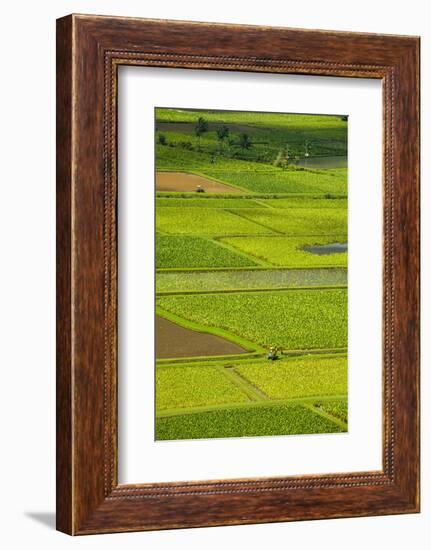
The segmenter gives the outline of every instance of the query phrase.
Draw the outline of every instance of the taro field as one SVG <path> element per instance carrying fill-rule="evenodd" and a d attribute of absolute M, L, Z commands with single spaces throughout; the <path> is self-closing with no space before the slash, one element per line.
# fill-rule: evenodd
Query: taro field
<path fill-rule="evenodd" d="M 348 429 L 347 373 L 347 117 L 342 115 L 307 115 L 157 108 L 155 137 L 156 163 L 156 440 L 167 440 L 341 433 Z"/>

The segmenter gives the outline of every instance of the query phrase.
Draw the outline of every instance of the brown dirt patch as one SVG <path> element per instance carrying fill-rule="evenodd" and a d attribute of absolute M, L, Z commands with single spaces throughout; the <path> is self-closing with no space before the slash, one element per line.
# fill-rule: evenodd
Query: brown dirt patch
<path fill-rule="evenodd" d="M 241 193 L 242 191 L 238 189 L 197 175 L 178 172 L 164 172 L 158 171 L 156 174 L 156 191 L 175 192 L 191 192 L 196 191 L 197 186 L 199 185 L 208 193 Z"/>
<path fill-rule="evenodd" d="M 182 327 L 162 317 L 156 316 L 156 359 L 172 358 L 221 355 L 238 354 L 247 352 L 243 348 L 218 336 L 195 331 L 187 328 Z"/>

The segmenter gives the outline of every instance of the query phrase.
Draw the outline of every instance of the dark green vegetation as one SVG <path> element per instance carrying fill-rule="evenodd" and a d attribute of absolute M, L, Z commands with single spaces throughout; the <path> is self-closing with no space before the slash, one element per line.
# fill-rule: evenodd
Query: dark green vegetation
<path fill-rule="evenodd" d="M 238 254 L 222 246 L 215 241 L 201 237 L 183 236 L 162 236 L 158 235 L 156 238 L 156 268 L 183 268 L 206 267 L 235 267 L 256 265 L 255 261 Z"/>
<path fill-rule="evenodd" d="M 211 154 L 216 149 L 234 156 L 273 163 L 281 147 L 288 145 L 290 157 L 304 157 L 305 151 L 314 156 L 347 155 L 347 122 L 340 116 L 321 116 L 289 114 L 222 111 L 208 111 L 203 112 L 187 110 L 156 109 L 156 121 L 157 132 L 166 136 L 168 144 L 174 144 L 189 152 L 199 150 L 200 144 L 200 152 Z M 202 115 L 208 122 L 208 129 L 199 139 L 194 135 L 197 121 Z M 241 134 L 248 134 L 253 147 L 245 148 L 241 146 Z M 229 129 L 228 135 L 221 141 L 216 131 L 224 126 Z"/>
<path fill-rule="evenodd" d="M 233 410 L 226 409 L 210 411 L 196 414 L 158 418 L 156 422 L 157 435 L 159 440 L 210 438 L 254 436 L 269 435 L 292 435 L 308 433 L 323 433 L 344 432 L 345 428 L 327 418 L 323 417 L 306 407 L 295 405 L 276 405 L 269 407 L 262 407 L 256 408 L 252 407 Z"/>
<path fill-rule="evenodd" d="M 305 247 L 347 242 L 347 172 L 345 168 L 308 169 L 298 166 L 298 159 L 323 156 L 345 158 L 347 151 L 347 122 L 340 116 L 285 115 L 281 114 L 156 109 L 156 170 L 169 172 L 170 186 L 156 193 L 156 305 L 158 315 L 205 336 L 212 334 L 241 346 L 237 355 L 214 355 L 183 357 L 168 355 L 173 336 L 165 341 L 168 359 L 158 359 L 156 369 L 156 439 L 182 439 L 342 432 L 347 430 L 347 253 L 320 255 L 306 251 Z M 189 175 L 212 186 L 210 192 L 197 193 Z M 283 349 L 277 362 L 266 359 L 268 349 L 275 345 Z M 181 174 L 181 184 L 176 182 L 176 172 Z"/>

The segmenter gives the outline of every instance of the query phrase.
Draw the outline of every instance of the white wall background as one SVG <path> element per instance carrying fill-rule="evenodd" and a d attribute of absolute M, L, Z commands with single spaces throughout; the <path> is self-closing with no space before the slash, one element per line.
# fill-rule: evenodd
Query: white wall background
<path fill-rule="evenodd" d="M 3 379 L 0 385 L 1 453 L 0 517 L 2 546 L 9 549 L 25 547 L 50 549 L 83 548 L 169 548 L 207 549 L 243 545 L 250 548 L 292 546 L 306 549 L 327 548 L 334 550 L 385 546 L 395 550 L 411 546 L 419 550 L 429 547 L 425 539 L 431 521 L 430 384 L 431 338 L 423 338 L 422 380 L 423 394 L 422 424 L 423 430 L 422 514 L 417 515 L 174 531 L 71 538 L 54 531 L 55 368 L 55 194 L 55 19 L 71 12 L 210 21 L 418 35 L 422 36 L 422 151 L 431 150 L 430 104 L 426 101 L 431 95 L 431 37 L 428 2 L 417 0 L 403 1 L 393 0 L 350 2 L 337 0 L 297 2 L 266 1 L 260 2 L 221 0 L 206 2 L 195 0 L 167 0 L 163 2 L 130 0 L 59 0 L 40 3 L 17 0 L 3 4 L 0 32 L 2 44 L 2 77 L 0 109 L 1 155 L 0 245 L 2 265 L 0 273 L 0 362 Z M 422 181 L 423 302 L 422 326 L 425 336 L 431 329 L 431 215 L 430 167 L 423 154 Z"/>

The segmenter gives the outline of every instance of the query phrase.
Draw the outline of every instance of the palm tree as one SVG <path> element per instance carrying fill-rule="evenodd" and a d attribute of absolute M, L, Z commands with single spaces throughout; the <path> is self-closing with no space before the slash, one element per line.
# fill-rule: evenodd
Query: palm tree
<path fill-rule="evenodd" d="M 239 143 L 242 149 L 249 149 L 252 145 L 250 138 L 247 133 L 243 133 L 241 134 L 240 135 L 240 139 Z"/>
<path fill-rule="evenodd" d="M 217 138 L 220 143 L 220 150 L 222 150 L 224 141 L 228 138 L 229 134 L 229 129 L 228 127 L 224 125 L 217 130 Z"/>
<path fill-rule="evenodd" d="M 206 119 L 202 117 L 199 117 L 196 124 L 195 129 L 195 134 L 198 138 L 199 148 L 200 150 L 201 142 L 201 136 L 208 131 L 208 123 Z"/>

